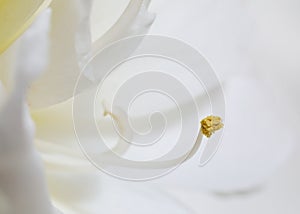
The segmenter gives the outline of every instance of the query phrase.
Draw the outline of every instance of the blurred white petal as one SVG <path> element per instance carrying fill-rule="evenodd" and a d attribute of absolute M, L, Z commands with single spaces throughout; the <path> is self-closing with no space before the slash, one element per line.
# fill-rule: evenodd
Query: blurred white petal
<path fill-rule="evenodd" d="M 137 35 L 143 34 L 147 33 L 151 26 L 154 20 L 155 16 L 154 14 L 149 12 L 148 8 L 151 1 L 149 0 L 128 0 L 118 1 L 114 0 L 109 3 L 105 3 L 106 7 L 102 7 L 102 1 L 95 2 L 92 13 L 91 22 L 92 35 L 93 45 L 91 52 L 88 56 L 93 57 L 97 53 L 108 45 L 114 42 L 127 37 Z M 84 74 L 89 80 L 94 81 L 100 76 L 102 79 L 101 73 L 96 68 L 92 67 L 88 69 L 86 67 Z M 128 55 L 136 49 L 140 41 L 133 45 L 126 50 L 124 50 Z M 111 9 L 108 12 L 107 8 Z"/>
<path fill-rule="evenodd" d="M 33 108 L 39 107 L 43 107 L 63 101 L 71 97 L 73 93 L 73 88 L 80 71 L 79 62 L 79 58 L 82 54 L 82 52 L 78 53 L 77 50 L 81 52 L 84 47 L 77 43 L 80 37 L 88 38 L 82 34 L 86 33 L 89 34 L 89 32 L 81 32 L 86 30 L 86 28 L 82 29 L 84 22 L 88 21 L 85 15 L 85 10 L 89 11 L 89 7 L 81 7 L 84 1 L 64 0 L 56 0 L 51 3 L 52 15 L 49 42 L 49 60 L 48 65 L 43 74 L 32 86 L 28 98 L 30 103 Z M 90 1 L 86 1 L 86 5 L 90 3 Z"/>
<path fill-rule="evenodd" d="M 51 0 L 29 0 L 25 2 L 16 0 L 5 0 L 1 1 L 0 12 L 0 26 L 1 30 L 0 37 L 0 54 L 8 48 L 32 23 L 35 19 L 37 15 L 38 15 L 46 8 L 47 8 Z"/>
<path fill-rule="evenodd" d="M 50 179 L 50 186 L 53 191 L 53 195 L 58 196 L 55 199 L 55 203 L 58 208 L 66 214 L 74 214 L 81 213 L 98 214 L 99 212 L 106 213 L 126 213 L 137 214 L 142 212 L 146 214 L 151 214 L 156 212 L 163 213 L 172 213 L 177 214 L 187 213 L 191 214 L 195 212 L 187 207 L 171 196 L 166 194 L 158 189 L 154 189 L 146 184 L 130 183 L 118 180 L 114 180 L 106 177 L 98 173 L 84 174 L 80 173 L 74 174 L 71 178 L 69 173 L 60 172 L 58 173 L 53 172 L 53 174 L 49 174 Z"/>
<path fill-rule="evenodd" d="M 35 128 L 30 116 L 28 107 L 26 105 L 26 94 L 27 88 L 34 79 L 42 70 L 45 65 L 42 61 L 36 69 L 30 68 L 24 64 L 22 68 L 19 63 L 13 71 L 13 89 L 7 96 L 0 110 L 0 133 L 1 137 L 0 150 L 1 155 L 0 168 L 0 183 L 2 192 L 4 193 L 10 207 L 10 213 L 40 214 L 41 213 L 53 214 L 53 208 L 49 199 L 43 172 L 43 167 L 39 156 L 33 146 L 33 141 Z M 47 42 L 47 30 L 45 30 L 49 21 L 49 13 L 45 12 L 40 17 L 25 34 L 22 39 L 27 42 L 31 41 L 35 38 L 38 41 L 34 49 L 35 53 L 43 55 L 47 50 L 45 43 Z M 30 59 L 33 55 L 25 55 L 19 54 L 16 59 L 23 58 Z M 20 53 L 25 48 L 20 40 Z M 43 26 L 43 30 L 40 31 L 41 26 Z"/>
<path fill-rule="evenodd" d="M 101 29 L 100 32 L 96 32 L 94 37 L 96 38 L 95 41 L 94 50 L 98 50 L 103 47 L 107 44 L 125 37 L 142 34 L 146 33 L 151 25 L 154 19 L 154 14 L 148 12 L 148 7 L 151 1 L 149 0 L 132 0 L 127 2 L 120 5 L 124 7 L 126 4 L 126 9 L 123 9 L 123 11 L 116 7 L 117 2 L 112 1 L 112 8 L 122 13 L 117 17 L 116 15 L 112 16 L 108 23 L 114 23 L 110 28 L 106 27 L 104 31 L 102 26 L 102 28 L 99 27 L 102 22 L 95 23 L 97 22 L 92 23 L 92 28 L 99 29 Z M 95 21 L 99 20 L 99 17 L 95 17 Z M 95 10 L 98 8 L 96 6 Z"/>
<path fill-rule="evenodd" d="M 48 66 L 44 74 L 37 82 L 33 84 L 29 94 L 29 101 L 33 108 L 40 108 L 55 104 L 64 101 L 72 96 L 76 81 L 80 73 L 81 67 L 88 58 L 90 50 L 92 52 L 102 48 L 109 43 L 126 36 L 146 32 L 153 20 L 153 17 L 149 15 L 146 11 L 149 1 L 145 1 L 135 0 L 130 2 L 124 13 L 119 14 L 118 21 L 102 36 L 93 44 L 91 44 L 90 32 L 88 28 L 90 20 L 91 1 L 81 0 L 57 0 L 52 2 L 51 7 L 53 11 L 50 35 L 50 58 Z M 93 78 L 88 74 L 86 74 L 89 79 Z M 92 25 L 92 28 L 99 27 Z M 85 82 L 89 83 L 88 78 Z"/>
<path fill-rule="evenodd" d="M 12 90 L 13 86 L 13 75 L 14 71 L 16 68 L 17 52 L 18 48 L 18 44 L 16 41 L 16 43 L 0 55 L 0 80 L 2 84 L 2 85 L 5 89 L 6 93 Z"/>
<path fill-rule="evenodd" d="M 17 65 L 16 69 L 19 70 L 20 74 L 25 79 L 26 77 L 29 84 L 34 80 L 38 78 L 44 70 L 48 64 L 49 37 L 48 36 L 50 24 L 51 14 L 51 10 L 47 9 L 42 13 L 34 23 L 34 25 L 25 32 L 19 40 L 19 43 L 17 57 Z"/>

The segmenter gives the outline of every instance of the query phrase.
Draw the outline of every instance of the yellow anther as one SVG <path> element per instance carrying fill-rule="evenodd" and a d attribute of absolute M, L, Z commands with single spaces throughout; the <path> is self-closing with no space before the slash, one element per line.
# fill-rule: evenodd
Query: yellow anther
<path fill-rule="evenodd" d="M 201 121 L 201 130 L 202 134 L 209 138 L 214 132 L 220 130 L 224 126 L 221 118 L 217 116 L 212 116 L 212 115 L 205 118 Z"/>

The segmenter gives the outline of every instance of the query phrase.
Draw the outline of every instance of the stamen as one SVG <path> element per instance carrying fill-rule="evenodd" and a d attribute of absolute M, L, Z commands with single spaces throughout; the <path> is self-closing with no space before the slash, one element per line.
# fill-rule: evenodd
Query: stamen
<path fill-rule="evenodd" d="M 223 125 L 221 117 L 211 115 L 205 118 L 201 121 L 201 130 L 202 134 L 209 138 L 214 132 L 220 130 L 225 125 Z"/>

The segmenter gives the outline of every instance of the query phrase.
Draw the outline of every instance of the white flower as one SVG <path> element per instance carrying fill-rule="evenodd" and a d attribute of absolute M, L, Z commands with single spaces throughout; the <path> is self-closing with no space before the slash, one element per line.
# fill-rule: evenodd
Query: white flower
<path fill-rule="evenodd" d="M 1 119 L 0 129 L 1 133 L 1 173 L 7 176 L 1 176 L 1 189 L 4 197 L 3 202 L 8 206 L 3 206 L 4 212 L 11 213 L 36 213 L 49 213 L 53 212 L 45 186 L 42 167 L 37 154 L 33 146 L 34 141 L 43 157 L 46 168 L 46 178 L 48 182 L 51 198 L 55 205 L 66 213 L 97 213 L 101 210 L 100 197 L 102 197 L 98 172 L 91 167 L 79 150 L 72 127 L 71 116 L 71 106 L 67 100 L 72 97 L 75 82 L 80 72 L 80 67 L 91 50 L 92 45 L 87 28 L 91 6 L 91 1 L 58 0 L 51 3 L 51 9 L 38 18 L 33 27 L 16 43 L 1 55 L 1 99 L 2 103 L 0 115 Z M 118 19 L 99 40 L 96 32 L 93 38 L 94 45 L 98 48 L 124 36 L 146 32 L 154 17 L 146 11 L 149 1 L 131 1 L 115 15 Z M 34 140 L 34 123 L 36 131 L 36 135 Z M 36 82 L 31 82 L 39 76 Z M 27 97 L 25 91 L 29 92 Z"/>
<path fill-rule="evenodd" d="M 107 2 L 101 1 L 94 2 L 95 6 L 91 7 L 92 2 L 87 0 L 55 0 L 51 5 L 51 10 L 43 14 L 33 28 L 28 31 L 21 39 L 0 56 L 0 105 L 0 132 L 1 136 L 0 149 L 0 207 L 4 213 L 24 213 L 52 213 L 53 209 L 46 189 L 40 161 L 33 145 L 33 140 L 44 160 L 47 182 L 53 204 L 66 213 L 98 213 L 106 209 L 112 209 L 111 203 L 118 203 L 110 212 L 127 212 L 119 207 L 145 203 L 136 192 L 136 187 L 127 183 L 121 185 L 102 176 L 99 180 L 99 173 L 86 161 L 79 148 L 74 134 L 71 110 L 74 85 L 86 60 L 96 51 L 107 44 L 123 37 L 147 31 L 153 19 L 153 15 L 146 12 L 149 1 L 134 0 L 127 2 L 111 1 Z M 227 125 L 225 130 L 223 146 L 216 157 L 206 168 L 195 170 L 198 160 L 197 156 L 169 176 L 163 179 L 168 184 L 181 185 L 192 189 L 205 188 L 219 192 L 232 192 L 250 189 L 262 183 L 286 158 L 290 149 L 285 140 L 271 133 L 278 132 L 289 134 L 288 128 L 284 129 L 276 121 L 278 113 L 274 109 L 273 102 L 267 87 L 252 73 L 251 64 L 239 50 L 240 47 L 249 48 L 248 57 L 255 59 L 257 70 L 264 70 L 264 65 L 256 51 L 250 48 L 248 29 L 252 19 L 243 18 L 241 26 L 239 23 L 242 10 L 231 10 L 232 4 L 220 8 L 212 7 L 209 3 L 201 5 L 195 3 L 189 16 L 178 15 L 182 9 L 179 3 L 171 5 L 176 25 L 168 26 L 170 14 L 160 16 L 161 20 L 165 20 L 168 27 L 163 29 L 158 25 L 153 29 L 153 33 L 164 33 L 164 29 L 193 43 L 211 58 L 216 70 L 220 71 L 227 100 Z M 169 201 L 166 201 L 165 212 L 180 213 L 185 212 L 180 208 L 168 207 Z M 86 81 L 93 81 L 93 72 L 85 74 Z M 89 29 L 90 10 L 92 10 L 91 33 Z M 29 95 L 25 98 L 26 87 L 30 82 Z M 134 194 L 125 193 L 117 188 L 126 189 Z M 266 42 L 255 41 L 256 47 Z M 271 34 L 275 31 L 271 28 L 265 35 Z M 283 57 L 279 54 L 273 53 L 279 60 Z M 163 6 L 158 9 L 163 11 L 169 9 Z M 264 19 L 256 14 L 253 19 Z M 21 183 L 28 188 L 26 189 L 19 188 Z M 241 75 L 240 70 L 250 70 Z M 277 42 L 270 42 L 269 46 L 273 46 Z M 203 13 L 199 13 L 199 8 L 203 8 Z M 153 213 L 150 207 L 146 212 Z M 236 23 L 227 27 L 227 23 Z M 0 51 L 10 42 L 6 42 Z M 31 82 L 38 76 L 37 82 Z M 154 208 L 159 205 L 152 202 Z M 108 9 L 100 7 L 105 4 Z M 82 125 L 86 121 L 82 117 Z M 265 123 L 260 123 L 262 117 Z M 187 27 L 186 22 L 192 23 Z M 262 24 L 262 28 L 269 26 Z M 33 121 L 36 129 L 35 133 Z M 10 210 L 13 206 L 15 210 Z"/>

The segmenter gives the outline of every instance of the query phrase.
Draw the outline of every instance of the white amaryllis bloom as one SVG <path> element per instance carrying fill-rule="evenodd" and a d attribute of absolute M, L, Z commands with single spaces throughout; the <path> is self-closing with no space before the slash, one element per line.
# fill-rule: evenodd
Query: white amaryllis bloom
<path fill-rule="evenodd" d="M 147 12 L 148 1 L 124 1 L 122 7 L 116 7 L 116 2 L 110 5 L 103 1 L 99 6 L 111 6 L 112 13 L 104 17 L 95 16 L 91 23 L 93 29 L 101 27 L 95 23 L 107 17 L 111 18 L 110 25 L 106 26 L 104 30 L 94 31 L 91 38 L 88 26 L 90 21 L 89 16 L 92 2 L 85 0 L 58 0 L 52 2 L 49 10 L 40 16 L 30 30 L 0 56 L 1 64 L 1 82 L 0 86 L 1 92 L 0 126 L 1 140 L 0 193 L 1 213 L 52 213 L 56 212 L 50 201 L 64 213 L 99 213 L 105 205 L 101 205 L 101 201 L 112 203 L 101 193 L 107 188 L 99 178 L 98 172 L 92 169 L 79 150 L 73 130 L 70 100 L 67 101 L 72 95 L 75 82 L 86 57 L 92 51 L 92 46 L 99 48 L 121 37 L 146 32 L 154 17 Z M 151 201 L 149 197 L 144 202 L 134 189 L 129 192 L 112 188 L 112 193 L 108 196 L 116 198 L 114 194 L 119 195 L 117 207 L 105 207 L 120 212 L 126 212 L 126 207 L 130 203 L 138 203 L 142 205 Z M 171 199 L 166 199 L 160 196 L 154 196 L 160 201 L 165 200 L 165 205 L 161 208 L 163 212 L 182 213 L 184 209 L 168 205 Z M 46 171 L 46 177 L 51 197 L 48 196 L 44 178 L 42 164 L 34 147 L 34 142 L 43 158 Z M 102 10 L 102 8 L 94 7 L 95 13 Z M 146 212 L 152 213 L 155 211 L 149 208 Z M 157 205 L 153 203 L 152 208 L 156 210 Z M 124 205 L 124 209 L 120 210 L 120 204 Z M 18 10 L 23 5 L 18 4 Z M 108 194 L 111 189 L 106 189 Z M 130 194 L 125 195 L 123 191 Z M 132 209 L 128 207 L 128 212 Z M 38 77 L 37 81 L 33 82 Z"/>
<path fill-rule="evenodd" d="M 79 73 L 87 58 L 98 49 L 113 41 L 128 35 L 145 32 L 153 20 L 153 16 L 145 11 L 149 2 L 141 1 L 117 1 L 119 6 L 115 8 L 115 1 L 95 1 L 96 6 L 92 7 L 91 36 L 87 25 L 91 8 L 90 1 L 68 0 L 56 0 L 51 4 L 52 12 L 45 17 L 43 23 L 44 33 L 48 30 L 50 34 L 40 34 L 41 41 L 49 35 L 48 46 L 34 46 L 30 36 L 19 42 L 22 47 L 12 47 L 0 57 L 1 63 L 0 74 L 1 78 L 0 93 L 2 105 L 1 118 L 1 144 L 7 156 L 12 157 L 11 162 L 3 155 L 2 169 L 13 169 L 17 164 L 22 170 L 11 170 L 18 173 L 19 177 L 27 178 L 32 174 L 42 172 L 39 162 L 31 159 L 27 160 L 17 153 L 19 159 L 14 159 L 10 149 L 5 147 L 5 142 L 19 142 L 28 139 L 32 140 L 32 136 L 16 134 L 25 127 L 32 127 L 26 108 L 15 109 L 13 103 L 24 99 L 23 88 L 15 87 L 10 74 L 17 68 L 17 78 L 22 70 L 29 74 L 33 64 L 37 73 L 44 71 L 38 80 L 30 86 L 27 99 L 31 115 L 36 127 L 35 142 L 44 159 L 47 179 L 52 200 L 54 204 L 66 213 L 98 213 L 106 208 L 113 209 L 111 203 L 117 203 L 111 213 L 127 212 L 120 207 L 136 203 L 143 207 L 145 203 L 130 185 L 125 183 L 132 194 L 126 194 L 117 189 L 121 186 L 116 182 L 114 187 L 108 187 L 106 177 L 100 178 L 83 157 L 77 145 L 73 130 L 70 98 Z M 227 100 L 228 119 L 224 137 L 224 144 L 215 159 L 204 169 L 194 170 L 198 162 L 198 157 L 166 178 L 168 185 L 172 179 L 177 187 L 180 182 L 185 188 L 189 186 L 193 189 L 204 187 L 217 192 L 237 192 L 250 189 L 260 184 L 283 163 L 288 154 L 290 147 L 283 135 L 289 136 L 288 126 L 283 127 L 277 122 L 278 114 L 274 109 L 272 94 L 257 76 L 266 75 L 266 72 L 258 72 L 253 76 L 254 71 L 263 71 L 266 65 L 279 72 L 278 68 L 265 63 L 262 47 L 277 47 L 275 52 L 271 51 L 276 58 L 287 60 L 286 54 L 282 56 L 276 39 L 269 41 L 270 36 L 275 32 L 278 39 L 285 38 L 281 30 L 277 32 L 264 15 L 264 4 L 249 3 L 248 7 L 234 0 L 228 3 L 215 6 L 215 2 L 192 2 L 188 7 L 175 0 L 173 4 L 166 7 L 164 2 L 158 2 L 157 11 L 161 11 L 159 23 L 154 28 L 153 32 L 171 35 L 189 41 L 209 57 L 222 78 Z M 23 213 L 40 213 L 36 210 L 52 211 L 41 174 L 34 179 L 24 179 L 30 187 L 40 190 L 37 196 L 26 189 L 18 195 L 14 194 L 19 188 L 6 180 L 13 181 L 10 171 L 2 171 L 9 177 L 2 177 L 1 183 L 5 186 L 0 192 L 0 206 L 6 214 L 11 206 L 10 199 L 14 200 Z M 162 212 L 183 213 L 182 209 L 167 206 Z M 25 203 L 18 198 L 29 192 L 33 194 Z M 92 72 L 84 74 L 88 82 L 94 79 Z M 41 203 L 29 207 L 38 197 Z M 16 116 L 25 109 L 25 118 Z M 23 170 L 32 165 L 35 172 Z M 21 120 L 6 123 L 10 118 L 16 118 Z M 281 29 L 291 29 L 283 24 L 279 22 Z M 175 25 L 169 25 L 170 17 L 174 19 Z M 15 124 L 23 124 L 23 128 L 16 129 Z M 261 34 L 265 36 L 265 40 L 255 40 L 256 36 L 262 39 Z M 281 132 L 281 139 L 272 133 Z M 249 34 L 249 26 L 256 29 L 251 31 L 254 35 Z M 154 213 L 149 206 L 145 212 Z M 262 117 L 266 123 L 257 123 Z M 246 122 L 241 125 L 241 118 L 245 118 Z M 160 200 L 166 200 L 153 193 Z M 181 13 L 183 8 L 190 11 Z M 15 180 L 15 184 L 20 184 L 20 180 Z M 42 48 L 47 54 L 39 52 Z M 289 66 L 298 66 L 289 62 Z M 255 63 L 248 61 L 250 57 Z M 38 44 L 36 35 L 34 41 Z M 31 56 L 26 53 L 36 53 Z M 24 166 L 19 164 L 21 159 Z M 283 49 L 288 52 L 289 48 Z"/>
<path fill-rule="evenodd" d="M 160 212 L 167 213 L 193 213 L 189 209 L 174 202 L 172 198 L 164 196 L 144 187 L 109 180 L 104 176 L 99 177 L 98 171 L 93 168 L 83 155 L 79 148 L 73 128 L 72 113 L 72 97 L 75 84 L 86 61 L 95 51 L 116 40 L 128 36 L 147 32 L 153 20 L 154 16 L 147 11 L 149 1 L 134 0 L 130 1 L 124 1 L 121 6 L 115 2 L 97 1 L 93 6 L 90 0 L 57 0 L 50 3 L 50 8 L 39 17 L 34 24 L 21 38 L 5 51 L 6 43 L 1 51 L 4 51 L 0 57 L 1 70 L 0 99 L 2 105 L 0 110 L 1 158 L 0 196 L 1 212 L 6 213 L 23 213 L 27 214 L 50 213 L 58 212 L 54 206 L 64 213 L 96 213 L 108 211 L 112 213 L 134 213 L 132 206 L 136 207 L 138 214 L 143 207 L 148 206 L 144 213 L 154 213 L 160 206 Z M 93 72 L 87 72 L 83 74 L 86 81 L 94 81 Z M 43 168 L 37 150 L 43 158 L 46 175 L 44 178 Z M 80 124 L 85 125 L 85 118 L 81 118 Z M 88 141 L 93 140 L 94 136 L 86 136 Z M 108 15 L 107 9 L 101 6 L 110 8 Z M 14 33 L 11 40 L 17 37 Z M 106 121 L 100 121 L 105 125 Z M 23 27 L 28 25 L 27 21 Z M 33 14 L 38 13 L 33 10 Z"/>

